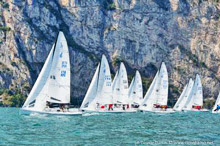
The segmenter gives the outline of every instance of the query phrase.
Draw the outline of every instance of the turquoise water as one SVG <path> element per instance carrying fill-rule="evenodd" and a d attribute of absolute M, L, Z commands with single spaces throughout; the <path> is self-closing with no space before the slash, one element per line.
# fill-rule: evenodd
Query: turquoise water
<path fill-rule="evenodd" d="M 27 116 L 19 115 L 19 109 L 15 108 L 0 108 L 0 145 L 23 145 L 27 144 L 46 145 L 145 145 L 154 144 L 159 145 L 163 144 L 165 145 L 169 144 L 173 145 L 182 144 L 194 145 L 196 144 L 205 145 L 209 144 L 212 145 L 216 145 L 220 144 L 220 114 L 212 114 L 208 112 L 204 113 L 192 112 L 183 113 L 165 114 L 143 113 L 135 113 L 113 114 L 68 117 L 62 116 L 51 116 L 41 115 Z"/>

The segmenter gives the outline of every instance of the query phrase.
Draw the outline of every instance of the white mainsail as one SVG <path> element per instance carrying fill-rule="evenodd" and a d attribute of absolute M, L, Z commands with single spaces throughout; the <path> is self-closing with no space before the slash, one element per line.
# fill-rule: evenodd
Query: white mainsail
<path fill-rule="evenodd" d="M 30 94 L 29 95 L 22 108 L 31 108 L 32 110 L 41 111 L 46 107 L 46 101 L 49 101 L 55 103 L 70 103 L 70 68 L 69 53 L 66 40 L 62 32 L 59 32 L 56 43 L 53 46 L 40 73 L 32 89 Z"/>
<path fill-rule="evenodd" d="M 191 92 L 186 103 L 184 107 L 185 110 L 189 110 L 192 109 L 193 106 L 203 106 L 203 94 L 201 80 L 199 76 L 200 75 L 196 75 L 196 79 Z"/>
<path fill-rule="evenodd" d="M 102 58 L 100 68 L 98 79 L 97 98 L 96 96 L 96 99 L 97 103 L 98 103 L 102 105 L 108 104 L 112 103 L 112 82 L 110 70 L 108 62 L 104 54 L 103 56 L 102 54 Z"/>
<path fill-rule="evenodd" d="M 84 99 L 81 105 L 80 109 L 88 108 L 90 104 L 95 98 L 97 94 L 98 77 L 100 66 L 100 64 L 99 64 L 92 79 L 91 83 L 88 89 Z"/>
<path fill-rule="evenodd" d="M 70 103 L 70 67 L 69 52 L 66 40 L 63 33 L 61 31 L 58 36 L 57 41 L 55 48 L 54 55 L 53 53 L 53 58 L 51 70 L 49 78 L 49 89 L 48 94 L 49 98 L 46 100 L 53 103 Z"/>
<path fill-rule="evenodd" d="M 167 105 L 168 97 L 168 75 L 166 67 L 164 61 L 161 66 L 161 68 L 159 74 L 159 79 L 157 83 L 156 94 L 156 104 L 163 105 Z"/>
<path fill-rule="evenodd" d="M 196 106 L 203 106 L 203 92 L 201 80 L 198 74 L 196 76 L 196 80 L 195 84 L 196 84 L 194 96 L 193 105 Z"/>
<path fill-rule="evenodd" d="M 141 77 L 139 72 L 137 70 L 135 76 L 132 80 L 131 84 L 129 88 L 128 94 L 129 104 L 133 104 L 140 105 L 143 101 L 143 90 Z"/>
<path fill-rule="evenodd" d="M 216 100 L 215 104 L 213 108 L 212 113 L 217 113 L 218 112 L 219 114 L 220 110 L 219 111 L 215 111 L 217 107 L 218 104 L 220 107 L 220 92 Z"/>
<path fill-rule="evenodd" d="M 125 67 L 123 63 L 122 64 L 121 62 L 119 71 L 115 79 L 114 84 L 114 88 L 112 89 L 113 93 L 113 103 L 118 104 L 128 104 L 128 83 L 127 72 Z"/>

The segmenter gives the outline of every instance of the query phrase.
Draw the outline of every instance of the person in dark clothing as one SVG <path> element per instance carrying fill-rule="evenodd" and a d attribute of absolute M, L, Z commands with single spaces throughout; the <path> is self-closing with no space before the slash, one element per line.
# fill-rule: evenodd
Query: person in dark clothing
<path fill-rule="evenodd" d="M 125 110 L 125 105 L 123 105 L 123 110 Z"/>
<path fill-rule="evenodd" d="M 64 105 L 62 104 L 60 104 L 59 107 L 62 112 L 64 112 Z"/>
<path fill-rule="evenodd" d="M 108 107 L 109 112 L 111 109 L 113 112 L 113 104 L 109 104 L 109 109 Z"/>
<path fill-rule="evenodd" d="M 219 111 L 220 109 L 220 105 L 217 105 L 216 109 L 213 111 Z"/>

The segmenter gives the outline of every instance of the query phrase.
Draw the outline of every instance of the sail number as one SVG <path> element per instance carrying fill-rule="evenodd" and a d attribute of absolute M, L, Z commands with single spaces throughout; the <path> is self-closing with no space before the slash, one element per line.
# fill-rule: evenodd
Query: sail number
<path fill-rule="evenodd" d="M 106 86 L 111 86 L 111 82 L 106 82 Z"/>
<path fill-rule="evenodd" d="M 66 71 L 61 71 L 60 77 L 61 76 L 62 77 L 66 77 Z"/>
<path fill-rule="evenodd" d="M 106 75 L 104 79 L 106 80 L 106 86 L 111 86 L 111 76 L 107 75 Z"/>
<path fill-rule="evenodd" d="M 62 61 L 62 68 L 66 68 L 67 66 L 67 61 Z"/>
<path fill-rule="evenodd" d="M 105 76 L 105 80 L 111 80 L 111 77 L 109 76 Z"/>

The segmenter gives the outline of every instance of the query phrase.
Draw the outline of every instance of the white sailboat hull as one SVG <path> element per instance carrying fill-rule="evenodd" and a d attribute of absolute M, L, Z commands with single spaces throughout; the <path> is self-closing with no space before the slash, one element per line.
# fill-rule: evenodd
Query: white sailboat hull
<path fill-rule="evenodd" d="M 77 109 L 69 109 L 69 111 L 63 111 L 65 112 L 61 111 L 58 111 L 58 108 L 50 109 L 48 109 L 44 111 L 39 111 L 31 109 L 25 108 L 27 109 L 22 108 L 21 110 L 20 108 L 20 114 L 23 115 L 39 114 L 54 115 L 58 115 L 71 116 L 78 115 L 82 115 L 82 112 Z"/>
<path fill-rule="evenodd" d="M 169 108 L 165 110 L 163 110 L 159 108 L 153 108 L 152 110 L 148 110 L 140 109 L 137 111 L 143 112 L 147 112 L 160 113 L 172 113 L 176 112 L 176 111 L 170 108 Z"/>
<path fill-rule="evenodd" d="M 212 111 L 213 114 L 219 114 L 220 112 L 220 111 Z"/>
<path fill-rule="evenodd" d="M 114 108 L 114 110 L 102 109 L 93 110 L 87 109 L 83 109 L 83 112 L 88 113 L 132 113 L 137 112 L 137 109 L 127 109 L 125 110 L 117 108 Z"/>
<path fill-rule="evenodd" d="M 186 109 L 183 109 L 184 112 L 190 111 L 203 112 L 209 112 L 209 110 L 207 109 L 199 109 L 201 110 L 195 109 L 188 109 L 190 110 Z"/>

